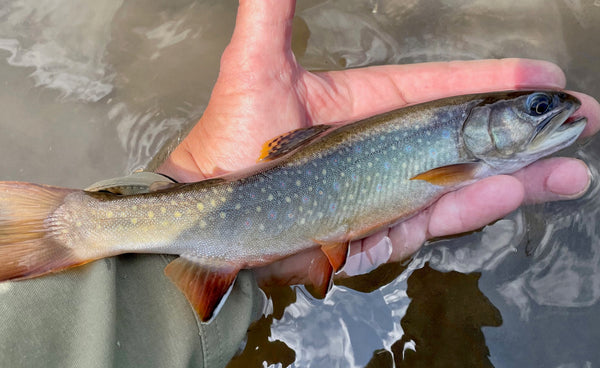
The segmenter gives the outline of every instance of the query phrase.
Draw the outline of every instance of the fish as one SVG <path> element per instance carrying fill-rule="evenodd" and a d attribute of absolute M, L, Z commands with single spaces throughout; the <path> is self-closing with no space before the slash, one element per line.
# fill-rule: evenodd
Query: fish
<path fill-rule="evenodd" d="M 202 321 L 209 322 L 218 311 L 240 270 L 266 265 L 305 250 L 319 247 L 321 251 L 309 270 L 314 292 L 325 296 L 331 285 L 332 275 L 342 269 L 348 254 L 349 242 L 408 219 L 429 206 L 443 195 L 489 176 L 512 173 L 573 143 L 585 128 L 586 117 L 572 117 L 581 104 L 577 98 L 563 91 L 538 90 L 534 91 L 507 91 L 459 96 L 413 105 L 345 125 L 317 125 L 288 132 L 265 143 L 254 167 L 194 183 L 171 183 L 159 180 L 141 193 L 133 194 L 116 185 L 101 185 L 89 190 L 70 189 L 29 183 L 0 181 L 0 281 L 29 279 L 101 259 L 126 253 L 154 253 L 178 255 L 165 269 L 165 273 L 185 295 Z"/>

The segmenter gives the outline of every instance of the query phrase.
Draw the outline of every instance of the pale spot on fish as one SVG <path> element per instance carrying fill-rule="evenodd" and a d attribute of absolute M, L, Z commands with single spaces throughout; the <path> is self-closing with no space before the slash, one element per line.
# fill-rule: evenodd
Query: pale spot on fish
<path fill-rule="evenodd" d="M 256 212 L 261 212 L 262 208 L 259 206 L 256 207 Z"/>
<path fill-rule="evenodd" d="M 216 201 L 213 199 L 211 199 L 210 202 L 211 206 L 216 207 Z"/>
<path fill-rule="evenodd" d="M 204 210 L 204 206 L 203 203 L 199 203 L 201 202 L 197 203 L 197 206 L 196 206 L 199 211 L 203 211 Z"/>
<path fill-rule="evenodd" d="M 296 186 L 300 187 L 301 185 L 301 181 L 299 180 L 296 181 Z"/>
<path fill-rule="evenodd" d="M 224 197 L 220 197 L 220 201 L 224 203 L 225 201 L 226 203 L 226 198 Z"/>
<path fill-rule="evenodd" d="M 234 190 L 230 187 L 226 187 L 228 188 L 226 189 L 228 193 L 232 193 L 233 191 Z"/>
<path fill-rule="evenodd" d="M 206 223 L 204 220 L 201 220 L 199 226 L 200 224 L 200 228 L 203 228 L 201 229 L 205 228 L 207 224 Z"/>
<path fill-rule="evenodd" d="M 137 218 L 131 218 L 131 220 L 130 220 L 132 224 L 135 224 L 133 225 L 137 224 L 138 221 Z"/>
<path fill-rule="evenodd" d="M 220 214 L 220 218 L 223 219 L 225 219 L 226 215 L 226 213 L 225 212 L 221 212 Z"/>
<path fill-rule="evenodd" d="M 291 201 L 291 198 L 289 197 L 285 197 L 285 201 L 288 203 L 292 202 Z"/>
<path fill-rule="evenodd" d="M 149 219 L 153 219 L 154 217 L 154 212 L 152 211 L 148 211 L 147 215 Z"/>
<path fill-rule="evenodd" d="M 106 213 L 106 217 L 108 218 L 112 218 L 114 215 L 115 214 L 111 211 L 109 211 Z"/>
<path fill-rule="evenodd" d="M 82 224 L 81 221 L 77 221 L 76 224 L 77 227 L 81 227 Z"/>
<path fill-rule="evenodd" d="M 173 214 L 175 218 L 179 218 L 182 217 L 182 213 L 178 211 L 177 211 Z"/>
<path fill-rule="evenodd" d="M 242 207 L 241 206 L 239 203 L 235 205 L 235 209 L 238 210 Z"/>
<path fill-rule="evenodd" d="M 136 211 L 138 207 L 136 206 L 138 205 L 135 205 L 130 208 L 134 211 Z"/>
<path fill-rule="evenodd" d="M 274 198 L 272 194 L 269 194 L 267 198 L 268 201 L 272 201 Z"/>

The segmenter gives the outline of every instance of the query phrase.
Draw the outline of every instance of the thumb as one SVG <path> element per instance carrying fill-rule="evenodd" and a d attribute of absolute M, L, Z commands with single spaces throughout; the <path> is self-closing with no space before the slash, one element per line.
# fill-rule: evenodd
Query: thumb
<path fill-rule="evenodd" d="M 269 63 L 279 65 L 291 52 L 291 32 L 296 0 L 240 0 L 234 32 L 226 53 L 234 53 L 243 56 L 242 60 L 252 65 L 259 60 L 262 65 Z M 224 54 L 222 60 L 231 60 Z"/>

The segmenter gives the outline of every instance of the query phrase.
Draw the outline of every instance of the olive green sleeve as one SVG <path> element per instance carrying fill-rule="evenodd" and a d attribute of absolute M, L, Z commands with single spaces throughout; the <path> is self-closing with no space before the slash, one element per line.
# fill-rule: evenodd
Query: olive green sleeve
<path fill-rule="evenodd" d="M 200 323 L 184 296 L 163 274 L 163 268 L 173 258 L 159 255 L 126 255 L 103 260 L 57 274 L 30 280 L 0 283 L 0 359 L 2 366 L 57 367 L 223 367 L 239 348 L 250 323 L 260 315 L 264 297 L 258 288 L 251 272 L 242 270 L 222 310 L 209 325 Z"/>

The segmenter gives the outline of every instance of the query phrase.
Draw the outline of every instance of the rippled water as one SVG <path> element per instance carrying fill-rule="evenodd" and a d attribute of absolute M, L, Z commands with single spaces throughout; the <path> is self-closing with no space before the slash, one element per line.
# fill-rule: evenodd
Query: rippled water
<path fill-rule="evenodd" d="M 313 300 L 300 288 L 272 290 L 274 313 L 260 321 L 249 337 L 247 347 L 259 346 L 258 353 L 249 348 L 230 365 L 267 361 L 274 365 L 321 366 L 430 366 L 444 362 L 445 366 L 546 367 L 591 367 L 600 365 L 600 251 L 599 196 L 600 142 L 596 140 L 569 150 L 570 154 L 586 160 L 597 179 L 584 199 L 525 207 L 475 234 L 431 243 L 405 265 L 390 265 L 336 286 L 324 300 Z M 68 0 L 3 0 L 0 9 L 0 99 L 0 149 L 3 178 L 80 187 L 102 178 L 117 176 L 148 164 L 166 143 L 175 142 L 196 122 L 207 102 L 218 71 L 218 59 L 231 34 L 237 4 L 233 1 L 131 1 L 109 0 L 76 4 Z M 566 71 L 570 88 L 600 97 L 600 2 L 588 0 L 539 1 L 379 0 L 298 1 L 293 47 L 301 63 L 311 69 L 329 69 L 381 64 L 495 57 L 530 57 L 555 61 Z"/>

